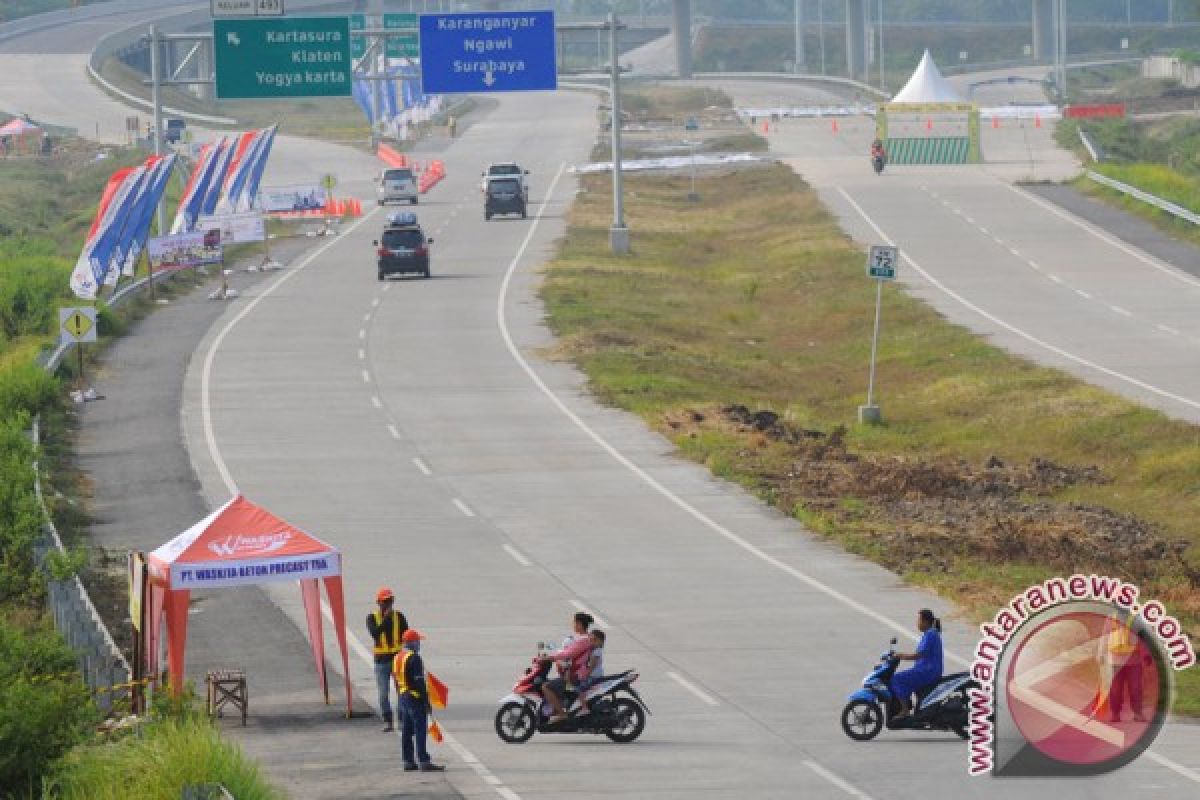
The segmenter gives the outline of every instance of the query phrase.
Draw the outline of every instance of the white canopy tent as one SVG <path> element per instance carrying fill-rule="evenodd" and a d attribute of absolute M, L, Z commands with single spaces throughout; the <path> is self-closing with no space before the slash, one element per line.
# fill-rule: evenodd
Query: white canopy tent
<path fill-rule="evenodd" d="M 890 104 L 964 103 L 968 101 L 958 91 L 940 72 L 931 55 L 930 51 L 926 49 L 920 62 L 907 84 L 891 99 Z"/>

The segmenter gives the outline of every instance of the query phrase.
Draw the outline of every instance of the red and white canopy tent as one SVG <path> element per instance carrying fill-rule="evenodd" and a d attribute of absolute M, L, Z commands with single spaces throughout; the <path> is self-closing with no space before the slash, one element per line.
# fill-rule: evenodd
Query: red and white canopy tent
<path fill-rule="evenodd" d="M 326 703 L 330 699 L 325 664 L 319 581 L 324 581 L 341 657 L 346 695 L 346 714 L 350 716 L 352 699 L 348 663 L 340 553 L 330 545 L 280 519 L 240 495 L 148 555 L 149 619 L 145 651 L 147 674 L 157 675 L 162 624 L 165 615 L 169 680 L 172 691 L 178 693 L 183 686 L 185 648 L 190 590 L 241 586 L 281 581 L 300 581 L 312 650 Z"/>
<path fill-rule="evenodd" d="M 40 149 L 42 137 L 45 135 L 43 129 L 23 118 L 17 117 L 0 126 L 0 137 L 4 138 L 8 145 L 5 152 L 18 152 L 25 144 L 25 149 L 30 152 L 36 152 Z M 28 143 L 32 140 L 36 140 L 36 145 L 31 147 Z"/>

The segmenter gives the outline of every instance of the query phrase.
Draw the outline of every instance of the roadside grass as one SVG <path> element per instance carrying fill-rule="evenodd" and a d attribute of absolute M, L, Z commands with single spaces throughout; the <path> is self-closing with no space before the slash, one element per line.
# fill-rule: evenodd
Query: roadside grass
<path fill-rule="evenodd" d="M 121 735 L 112 741 L 98 741 L 77 747 L 59 764 L 52 777 L 47 780 L 41 796 L 47 800 L 123 800 L 130 798 L 173 800 L 182 796 L 184 787 L 219 783 L 239 800 L 279 800 L 284 794 L 268 785 L 258 765 L 244 754 L 236 743 L 222 737 L 216 725 L 203 714 L 191 711 L 182 715 L 161 716 L 144 723 L 138 730 Z"/>
<path fill-rule="evenodd" d="M 886 288 L 877 379 L 886 425 L 857 426 L 856 407 L 864 401 L 875 287 L 863 274 L 864 255 L 838 228 L 807 185 L 784 166 L 773 166 L 705 174 L 697 181 L 703 203 L 689 203 L 687 175 L 629 175 L 625 208 L 634 236 L 634 255 L 615 259 L 606 245 L 612 194 L 607 176 L 587 176 L 569 216 L 569 229 L 541 287 L 550 326 L 560 339 L 554 355 L 577 362 L 602 401 L 638 414 L 677 445 L 681 454 L 746 487 L 818 533 L 958 602 L 971 620 L 988 619 L 1005 600 L 1034 581 L 1076 569 L 1137 579 L 1145 595 L 1161 597 L 1185 622 L 1194 640 L 1200 628 L 1200 430 L 1093 387 L 1057 370 L 1035 366 L 946 321 L 917 298 Z M 963 510 L 955 496 L 1003 469 L 1037 472 L 1043 463 L 1092 477 L 1025 487 L 1001 504 L 985 498 Z M 781 421 L 764 431 L 728 422 L 728 407 L 737 405 L 772 411 Z M 1200 669 L 1180 674 L 1178 713 L 1200 714 Z M 1093 518 L 1128 537 L 1118 547 L 1079 521 Z M 856 470 L 871 486 L 849 487 L 838 473 Z M 947 487 L 924 488 L 920 481 L 931 475 Z M 928 514 L 904 516 L 923 502 Z"/>
<path fill-rule="evenodd" d="M 194 113 L 232 118 L 238 120 L 238 128 L 265 127 L 279 122 L 288 135 L 318 138 L 326 141 L 366 146 L 370 132 L 365 116 L 353 100 L 346 98 L 317 98 L 309 100 L 274 100 L 265 102 L 234 100 L 203 101 L 186 91 L 172 87 L 163 87 L 162 96 L 163 105 Z M 147 97 L 149 90 L 143 83 L 141 74 L 115 59 L 108 59 L 101 67 L 100 74 L 118 88 L 140 97 Z M 140 115 L 144 126 L 150 115 L 144 110 Z M 319 168 L 314 167 L 314 175 L 319 174 Z M 169 112 L 163 112 L 166 117 L 172 116 Z"/>
<path fill-rule="evenodd" d="M 15 20 L 20 18 L 50 11 L 72 8 L 75 3 L 70 0 L 8 0 L 0 5 L 0 22 Z"/>
<path fill-rule="evenodd" d="M 1055 131 L 1056 142 L 1088 161 L 1088 156 L 1079 139 L 1079 128 L 1086 130 L 1104 154 L 1105 162 L 1088 164 L 1090 169 L 1175 203 L 1200 214 L 1200 122 L 1184 120 L 1144 122 L 1127 119 L 1087 121 L 1063 120 Z M 1077 190 L 1145 219 L 1172 236 L 1200 245 L 1200 227 L 1080 175 L 1072 184 Z"/>
<path fill-rule="evenodd" d="M 41 784 L 71 747 L 90 739 L 99 714 L 76 668 L 76 656 L 57 632 L 45 607 L 46 579 L 34 560 L 34 544 L 42 534 L 43 517 L 34 490 L 34 460 L 43 471 L 49 510 L 70 547 L 81 546 L 88 519 L 80 498 L 81 477 L 74 472 L 73 412 L 63 401 L 63 387 L 75 377 L 73 359 L 54 377 L 37 365 L 37 357 L 56 340 L 57 306 L 78 304 L 67 282 L 108 175 L 145 157 L 144 153 L 124 151 L 96 162 L 97 149 L 67 139 L 61 152 L 50 158 L 0 160 L 0 799 L 41 797 Z M 135 752 L 192 758 L 183 777 L 227 778 L 239 797 L 274 797 L 258 785 L 232 745 L 218 741 L 211 725 L 186 718 L 148 729 Z M 112 768 L 105 756 L 123 751 L 89 749 L 73 761 L 59 797 L 179 797 L 179 788 L 159 792 L 154 783 L 145 794 L 129 790 L 130 776 L 148 771 L 143 764 L 134 769 L 127 760 Z M 141 295 L 115 310 L 98 301 L 100 349 L 134 320 L 155 306 Z M 167 297 L 205 278 L 199 275 L 179 273 L 157 281 L 159 297 Z M 36 451 L 27 433 L 34 414 L 41 414 L 43 439 Z M 68 573 L 87 561 L 77 548 L 68 558 L 57 559 Z M 173 779 L 174 766 L 162 765 L 149 773 Z M 99 348 L 91 347 L 89 361 Z"/>

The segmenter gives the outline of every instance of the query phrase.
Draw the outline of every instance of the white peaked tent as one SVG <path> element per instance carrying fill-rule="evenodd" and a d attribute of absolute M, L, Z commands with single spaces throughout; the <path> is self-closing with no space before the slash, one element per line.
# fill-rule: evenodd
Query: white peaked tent
<path fill-rule="evenodd" d="M 907 84 L 891 99 L 890 104 L 963 103 L 967 101 L 940 72 L 931 55 L 930 51 L 926 49 L 920 62 Z"/>

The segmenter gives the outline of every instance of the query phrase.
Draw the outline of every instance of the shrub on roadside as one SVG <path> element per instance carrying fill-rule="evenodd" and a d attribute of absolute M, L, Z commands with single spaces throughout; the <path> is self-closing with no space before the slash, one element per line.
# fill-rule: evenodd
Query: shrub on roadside
<path fill-rule="evenodd" d="M 86 737 L 98 716 L 88 692 L 75 671 L 75 656 L 44 618 L 22 625 L 27 614 L 17 614 L 9 620 L 0 614 L 0 799 L 35 797 L 42 776 L 73 746 Z"/>
<path fill-rule="evenodd" d="M 245 756 L 236 743 L 221 737 L 217 727 L 203 715 L 159 718 L 147 723 L 137 735 L 130 735 L 116 741 L 86 745 L 76 748 L 60 764 L 46 786 L 43 798 L 57 800 L 177 800 L 186 785 L 220 783 L 238 800 L 275 800 L 283 796 L 267 783 L 255 762 Z"/>

